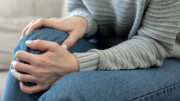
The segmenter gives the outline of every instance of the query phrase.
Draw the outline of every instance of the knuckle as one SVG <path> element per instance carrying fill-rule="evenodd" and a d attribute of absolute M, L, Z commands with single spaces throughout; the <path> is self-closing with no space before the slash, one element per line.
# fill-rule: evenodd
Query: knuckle
<path fill-rule="evenodd" d="M 20 89 L 22 90 L 20 91 L 22 91 L 29 94 L 33 94 L 35 92 L 31 89 L 28 89 L 22 86 Z"/>
<path fill-rule="evenodd" d="M 34 25 L 30 25 L 29 30 L 32 29 L 34 29 Z"/>
<path fill-rule="evenodd" d="M 31 25 L 28 30 L 29 31 L 30 30 L 34 30 L 34 26 L 32 25 Z"/>
<path fill-rule="evenodd" d="M 25 28 L 22 32 L 24 34 L 26 32 Z"/>
<path fill-rule="evenodd" d="M 36 76 L 40 78 L 44 76 L 45 72 L 44 70 L 40 68 L 41 69 L 37 69 L 36 74 Z"/>
<path fill-rule="evenodd" d="M 52 42 L 52 46 L 55 48 L 56 48 L 60 45 L 55 42 Z"/>
<path fill-rule="evenodd" d="M 69 40 L 66 42 L 67 47 L 68 46 L 72 46 L 74 43 L 73 41 Z"/>
<path fill-rule="evenodd" d="M 18 59 L 21 55 L 23 52 L 24 51 L 18 51 L 17 53 L 16 51 L 15 57 Z"/>
<path fill-rule="evenodd" d="M 18 62 L 14 62 L 14 69 L 16 69 L 16 70 L 20 67 L 20 63 Z"/>
<path fill-rule="evenodd" d="M 41 64 L 42 59 L 37 56 L 35 56 L 34 59 L 34 64 L 38 65 L 42 65 Z"/>
<path fill-rule="evenodd" d="M 34 94 L 34 91 L 31 89 L 29 89 L 27 93 L 30 94 Z"/>
<path fill-rule="evenodd" d="M 40 74 L 39 70 L 38 70 L 34 72 L 35 76 L 40 77 L 43 75 L 41 74 Z"/>
<path fill-rule="evenodd" d="M 38 47 L 42 42 L 42 40 L 39 40 L 39 39 L 34 42 L 34 47 L 37 48 L 38 48 Z"/>
<path fill-rule="evenodd" d="M 45 78 L 41 78 L 40 77 L 39 82 L 45 84 L 47 80 Z"/>
<path fill-rule="evenodd" d="M 36 71 L 36 76 L 40 78 L 41 76 L 42 78 L 42 75 L 40 71 L 38 71 L 37 73 Z"/>
<path fill-rule="evenodd" d="M 41 18 L 38 20 L 40 23 L 44 23 L 45 19 Z"/>
<path fill-rule="evenodd" d="M 70 40 L 69 43 L 69 45 L 72 45 L 73 43 L 74 42 Z"/>
<path fill-rule="evenodd" d="M 42 43 L 42 40 L 36 40 L 35 44 L 38 44 Z"/>
<path fill-rule="evenodd" d="M 20 74 L 19 75 L 19 81 L 24 81 L 24 77 Z"/>
<path fill-rule="evenodd" d="M 46 72 L 44 69 L 40 69 L 39 71 L 39 75 L 43 75 L 47 73 Z"/>

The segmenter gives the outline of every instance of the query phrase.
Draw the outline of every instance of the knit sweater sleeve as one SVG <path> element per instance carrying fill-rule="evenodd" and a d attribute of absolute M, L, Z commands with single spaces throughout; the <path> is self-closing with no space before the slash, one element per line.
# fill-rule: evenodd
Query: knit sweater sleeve
<path fill-rule="evenodd" d="M 68 17 L 75 16 L 79 16 L 85 18 L 88 24 L 88 26 L 84 36 L 85 38 L 88 37 L 92 36 L 93 35 L 97 32 L 97 24 L 93 18 L 90 13 L 87 9 L 82 1 L 83 0 L 66 0 L 66 4 L 68 12 L 69 12 Z"/>
<path fill-rule="evenodd" d="M 73 53 L 77 56 L 79 63 L 80 69 L 81 71 L 88 70 L 111 70 L 130 69 L 143 68 L 147 68 L 154 65 L 157 66 L 161 66 L 163 62 L 164 58 L 170 57 L 173 52 L 176 36 L 179 32 L 180 26 L 180 1 L 178 0 L 152 0 L 149 4 L 145 12 L 139 28 L 136 35 L 130 39 L 126 41 L 108 49 L 104 50 L 98 50 L 94 49 L 89 51 L 85 53 Z"/>

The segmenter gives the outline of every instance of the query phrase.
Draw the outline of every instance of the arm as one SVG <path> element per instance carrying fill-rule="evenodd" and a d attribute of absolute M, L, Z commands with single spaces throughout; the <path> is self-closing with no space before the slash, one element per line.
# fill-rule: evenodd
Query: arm
<path fill-rule="evenodd" d="M 68 12 L 69 12 L 68 17 L 75 16 L 79 16 L 84 18 L 84 20 L 85 18 L 88 24 L 88 27 L 84 36 L 84 37 L 88 37 L 94 35 L 97 31 L 97 24 L 93 18 L 90 13 L 85 6 L 82 1 L 83 0 L 66 0 L 66 4 Z"/>
<path fill-rule="evenodd" d="M 176 36 L 179 32 L 180 16 L 180 1 L 178 0 L 173 0 L 169 1 L 163 0 L 152 0 L 148 6 L 145 13 L 144 17 L 142 20 L 141 25 L 138 31 L 137 30 L 137 35 L 127 41 L 124 42 L 118 45 L 106 50 L 91 50 L 86 53 L 74 53 L 78 59 L 79 65 L 81 71 L 86 70 L 111 70 L 130 69 L 143 68 L 147 68 L 154 65 L 158 66 L 162 65 L 164 58 L 169 57 L 173 54 Z"/>

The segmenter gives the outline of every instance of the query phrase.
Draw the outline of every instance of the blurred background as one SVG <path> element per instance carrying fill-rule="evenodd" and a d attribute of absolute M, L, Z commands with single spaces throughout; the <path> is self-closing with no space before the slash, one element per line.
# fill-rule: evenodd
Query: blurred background
<path fill-rule="evenodd" d="M 10 66 L 12 58 L 12 54 L 13 50 L 18 42 L 19 42 L 22 31 L 27 24 L 31 22 L 29 21 L 35 20 L 39 18 L 46 18 L 61 17 L 65 17 L 67 13 L 65 6 L 65 0 L 0 0 L 0 99 L 1 101 L 2 97 L 8 72 L 8 70 Z"/>
<path fill-rule="evenodd" d="M 65 6 L 64 4 L 65 0 L 0 0 L 0 17 L 10 18 L 19 17 L 24 17 L 35 16 L 39 16 L 47 18 L 55 17 L 59 17 L 63 16 L 64 12 Z"/>

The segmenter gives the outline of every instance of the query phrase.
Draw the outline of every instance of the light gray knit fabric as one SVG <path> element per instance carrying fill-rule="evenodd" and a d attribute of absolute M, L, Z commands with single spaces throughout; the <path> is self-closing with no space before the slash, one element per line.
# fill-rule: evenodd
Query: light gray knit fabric
<path fill-rule="evenodd" d="M 70 16 L 80 16 L 86 19 L 88 23 L 88 28 L 84 37 L 88 37 L 94 34 L 98 34 L 102 36 L 101 41 L 105 43 L 114 46 L 105 50 L 101 50 L 93 49 L 85 53 L 74 53 L 78 59 L 79 65 L 81 71 L 88 70 L 115 70 L 126 69 L 147 68 L 154 65 L 161 66 L 163 62 L 164 58 L 173 57 L 180 58 L 180 34 L 179 36 L 180 28 L 180 0 L 66 0 L 67 8 Z M 125 41 L 123 40 L 128 39 Z"/>

